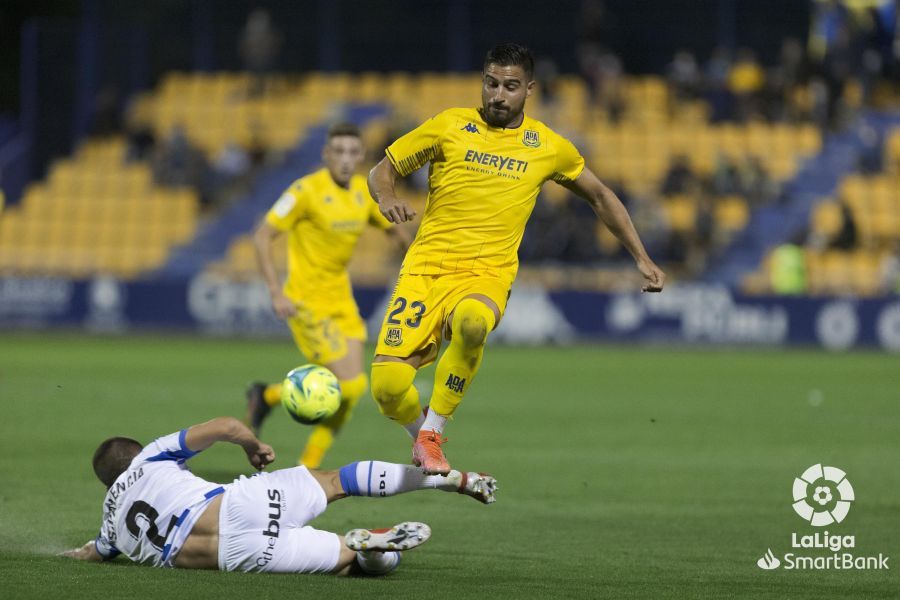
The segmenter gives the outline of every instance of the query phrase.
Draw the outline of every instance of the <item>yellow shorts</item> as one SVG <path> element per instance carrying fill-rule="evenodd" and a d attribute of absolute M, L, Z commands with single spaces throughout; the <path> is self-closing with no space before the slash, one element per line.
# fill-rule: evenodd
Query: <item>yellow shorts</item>
<path fill-rule="evenodd" d="M 326 306 L 304 302 L 294 317 L 287 321 L 299 349 L 308 361 L 322 365 L 327 365 L 344 357 L 347 353 L 347 339 L 366 341 L 366 326 L 359 314 L 358 308 L 353 300 L 349 299 Z"/>
<path fill-rule="evenodd" d="M 404 358 L 421 351 L 425 351 L 424 366 L 434 362 L 444 336 L 444 326 L 455 307 L 465 297 L 474 294 L 481 294 L 491 299 L 499 307 L 501 319 L 508 300 L 512 281 L 505 279 L 486 276 L 478 276 L 471 273 L 461 273 L 448 275 L 419 275 L 401 274 L 392 295 L 378 338 L 375 354 Z"/>

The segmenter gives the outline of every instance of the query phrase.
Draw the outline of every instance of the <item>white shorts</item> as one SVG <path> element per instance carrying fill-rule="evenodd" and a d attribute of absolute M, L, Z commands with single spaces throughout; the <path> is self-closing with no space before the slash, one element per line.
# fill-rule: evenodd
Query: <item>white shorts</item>
<path fill-rule="evenodd" d="M 242 476 L 227 487 L 223 495 L 219 520 L 219 569 L 226 571 L 242 571 L 310 573 L 334 571 L 338 563 L 340 552 L 340 541 L 336 534 L 315 529 L 305 525 L 324 511 L 327 505 L 326 493 L 304 466 L 269 472 L 264 472 L 248 477 Z"/>

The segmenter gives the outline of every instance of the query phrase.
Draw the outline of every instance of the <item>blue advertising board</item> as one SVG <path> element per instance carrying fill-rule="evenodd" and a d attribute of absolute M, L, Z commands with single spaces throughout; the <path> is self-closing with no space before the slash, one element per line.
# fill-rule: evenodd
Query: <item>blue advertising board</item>
<path fill-rule="evenodd" d="M 900 351 L 900 296 L 875 299 L 742 296 L 723 286 L 703 284 L 673 285 L 661 294 L 550 291 L 530 285 L 515 286 L 507 311 L 492 339 L 496 342 L 519 344 L 565 343 L 579 341 L 653 342 L 775 346 L 798 345 L 840 350 L 864 348 Z M 3 329 L 68 327 L 103 332 L 146 330 L 176 330 L 223 335 L 288 336 L 287 327 L 272 314 L 267 290 L 261 282 L 236 282 L 203 275 L 189 280 L 164 280 L 124 282 L 109 278 L 75 281 L 60 279 L 0 279 L 0 325 Z M 383 288 L 357 288 L 357 303 L 372 332 L 376 336 L 390 290 Z"/>

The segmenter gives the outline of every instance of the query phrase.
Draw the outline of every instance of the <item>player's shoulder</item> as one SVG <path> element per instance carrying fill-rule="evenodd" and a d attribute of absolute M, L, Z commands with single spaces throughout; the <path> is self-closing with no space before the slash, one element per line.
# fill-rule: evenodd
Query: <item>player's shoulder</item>
<path fill-rule="evenodd" d="M 304 176 L 294 181 L 291 185 L 290 189 L 298 191 L 306 190 L 309 191 L 314 191 L 319 189 L 326 185 L 330 180 L 327 168 L 323 167 Z"/>
<path fill-rule="evenodd" d="M 354 191 L 360 191 L 365 192 L 368 196 L 368 189 L 367 176 L 360 174 L 354 174 L 351 178 L 349 188 Z"/>
<path fill-rule="evenodd" d="M 314 188 L 319 187 L 331 181 L 330 176 L 326 167 L 322 167 L 295 180 L 291 185 L 292 188 L 295 187 L 301 188 L 306 187 L 310 187 Z"/>
<path fill-rule="evenodd" d="M 566 137 L 559 133 L 542 121 L 530 117 L 526 114 L 522 124 L 523 134 L 523 143 L 535 147 L 545 146 L 549 151 L 556 151 L 562 144 L 572 144 Z"/>
<path fill-rule="evenodd" d="M 447 127 L 458 124 L 462 127 L 469 123 L 482 121 L 476 108 L 455 107 L 446 109 L 433 117 L 436 122 Z"/>

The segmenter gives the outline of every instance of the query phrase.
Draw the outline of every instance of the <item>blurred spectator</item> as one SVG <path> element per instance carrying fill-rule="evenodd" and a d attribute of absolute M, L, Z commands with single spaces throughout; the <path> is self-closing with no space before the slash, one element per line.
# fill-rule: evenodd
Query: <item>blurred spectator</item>
<path fill-rule="evenodd" d="M 726 196 L 736 194 L 740 192 L 739 180 L 737 170 L 734 164 L 725 152 L 717 151 L 712 173 L 710 177 L 710 185 L 713 193 L 717 196 Z"/>
<path fill-rule="evenodd" d="M 733 117 L 733 98 L 728 89 L 728 79 L 731 68 L 731 63 L 728 50 L 721 46 L 714 49 L 704 68 L 703 79 L 703 86 L 705 90 L 706 98 L 711 108 L 710 118 L 712 122 L 719 122 Z"/>
<path fill-rule="evenodd" d="M 803 114 L 810 111 L 803 105 L 809 103 L 804 100 L 809 93 L 805 94 L 800 85 L 805 84 L 809 76 L 808 67 L 802 44 L 795 38 L 786 38 L 782 43 L 778 63 L 768 71 L 764 90 L 763 109 L 766 118 L 772 121 L 800 120 Z"/>
<path fill-rule="evenodd" d="M 253 120 L 250 127 L 251 133 L 247 151 L 251 166 L 254 170 L 263 166 L 267 161 L 269 157 L 269 149 L 265 141 L 262 123 Z"/>
<path fill-rule="evenodd" d="M 660 190 L 660 193 L 667 196 L 687 193 L 693 189 L 697 182 L 697 178 L 691 166 L 688 157 L 682 154 L 678 154 L 673 156 L 668 170 L 663 179 Z"/>
<path fill-rule="evenodd" d="M 785 295 L 800 295 L 805 293 L 807 289 L 807 277 L 805 257 L 802 245 L 805 232 L 800 232 L 789 241 L 779 246 L 772 252 L 770 260 L 770 282 L 772 291 L 776 294 Z"/>
<path fill-rule="evenodd" d="M 579 56 L 580 72 L 586 83 L 591 97 L 592 103 L 605 111 L 612 122 L 618 122 L 625 110 L 623 88 L 623 73 L 621 61 L 618 56 L 594 44 L 586 44 L 580 49 Z"/>
<path fill-rule="evenodd" d="M 615 38 L 619 31 L 614 14 L 607 10 L 603 0 L 582 0 L 576 25 L 578 30 L 579 46 L 586 44 L 603 44 L 617 46 Z"/>
<path fill-rule="evenodd" d="M 695 99 L 699 93 L 702 79 L 698 64 L 694 55 L 686 50 L 680 50 L 675 55 L 671 63 L 667 66 L 666 73 L 667 82 L 669 87 L 670 97 L 679 103 Z"/>
<path fill-rule="evenodd" d="M 576 263 L 584 263 L 596 260 L 600 255 L 597 242 L 596 217 L 590 205 L 582 199 L 570 193 L 568 194 L 562 209 L 563 214 L 562 221 L 565 233 L 565 243 L 559 258 L 565 262 Z"/>
<path fill-rule="evenodd" d="M 768 203 L 777 195 L 778 186 L 770 177 L 758 155 L 747 154 L 744 159 L 737 167 L 738 192 L 745 197 L 752 208 Z"/>
<path fill-rule="evenodd" d="M 671 261 L 672 233 L 668 219 L 661 203 L 656 198 L 650 198 L 640 195 L 626 195 L 624 191 L 616 187 L 612 187 L 616 193 L 626 205 L 635 227 L 640 233 L 643 242 L 650 254 L 662 261 Z M 683 250 L 680 255 L 684 255 Z"/>
<path fill-rule="evenodd" d="M 89 131 L 89 135 L 101 137 L 112 135 L 121 131 L 121 124 L 119 112 L 119 99 L 118 88 L 113 84 L 106 84 L 99 91 L 95 97 L 94 101 L 91 124 Z"/>
<path fill-rule="evenodd" d="M 229 140 L 224 146 L 217 155 L 212 164 L 212 170 L 214 177 L 218 179 L 223 183 L 227 184 L 248 174 L 252 165 L 250 157 L 246 150 L 233 140 Z"/>
<path fill-rule="evenodd" d="M 840 228 L 833 239 L 829 243 L 829 248 L 848 251 L 856 248 L 858 240 L 858 229 L 851 208 L 843 198 L 840 202 L 841 220 L 841 224 Z"/>
<path fill-rule="evenodd" d="M 559 70 L 557 64 L 551 58 L 543 57 L 536 61 L 534 69 L 534 79 L 537 83 L 539 91 L 539 98 L 541 103 L 546 105 L 555 103 L 558 97 L 558 90 Z"/>
<path fill-rule="evenodd" d="M 854 72 L 854 62 L 851 33 L 849 27 L 845 25 L 840 28 L 834 41 L 828 48 L 825 54 L 822 65 L 822 71 L 827 94 L 824 126 L 833 130 L 840 128 L 843 122 L 843 99 L 846 86 Z"/>
<path fill-rule="evenodd" d="M 132 161 L 147 160 L 152 156 L 156 141 L 154 132 L 151 126 L 147 123 L 135 121 L 129 121 L 125 130 L 127 148 L 126 151 L 126 161 Z"/>
<path fill-rule="evenodd" d="M 692 277 L 699 276 L 706 268 L 710 254 L 714 247 L 716 240 L 716 231 L 712 198 L 708 193 L 702 192 L 698 196 L 693 230 L 685 259 L 685 272 Z"/>
<path fill-rule="evenodd" d="M 884 259 L 881 265 L 881 270 L 880 287 L 883 294 L 900 294 L 900 239 L 894 239 L 892 250 Z"/>
<path fill-rule="evenodd" d="M 735 100 L 735 115 L 738 120 L 743 122 L 759 116 L 759 97 L 765 83 L 765 74 L 754 53 L 750 48 L 740 48 L 737 57 L 728 74 L 728 88 Z"/>
<path fill-rule="evenodd" d="M 879 131 L 867 123 L 863 123 L 859 129 L 859 135 L 862 146 L 860 152 L 858 164 L 858 168 L 861 173 L 868 174 L 879 173 L 883 168 L 883 162 L 882 139 Z"/>
<path fill-rule="evenodd" d="M 157 146 L 153 156 L 152 165 L 154 179 L 158 184 L 168 186 L 189 186 L 199 190 L 202 202 L 209 203 L 209 198 L 204 185 L 206 179 L 207 165 L 202 153 L 191 145 L 182 126 L 174 125 L 167 137 Z"/>
<path fill-rule="evenodd" d="M 557 260 L 562 255 L 568 239 L 567 225 L 562 218 L 562 211 L 547 200 L 544 194 L 539 194 L 531 217 L 528 222 L 519 252 L 523 261 L 532 262 L 537 262 Z"/>
<path fill-rule="evenodd" d="M 272 25 L 271 17 L 268 11 L 258 7 L 249 14 L 239 42 L 239 52 L 245 69 L 251 73 L 251 82 L 248 94 L 252 97 L 259 96 L 265 92 L 266 78 L 274 68 L 282 43 L 282 36 Z"/>

